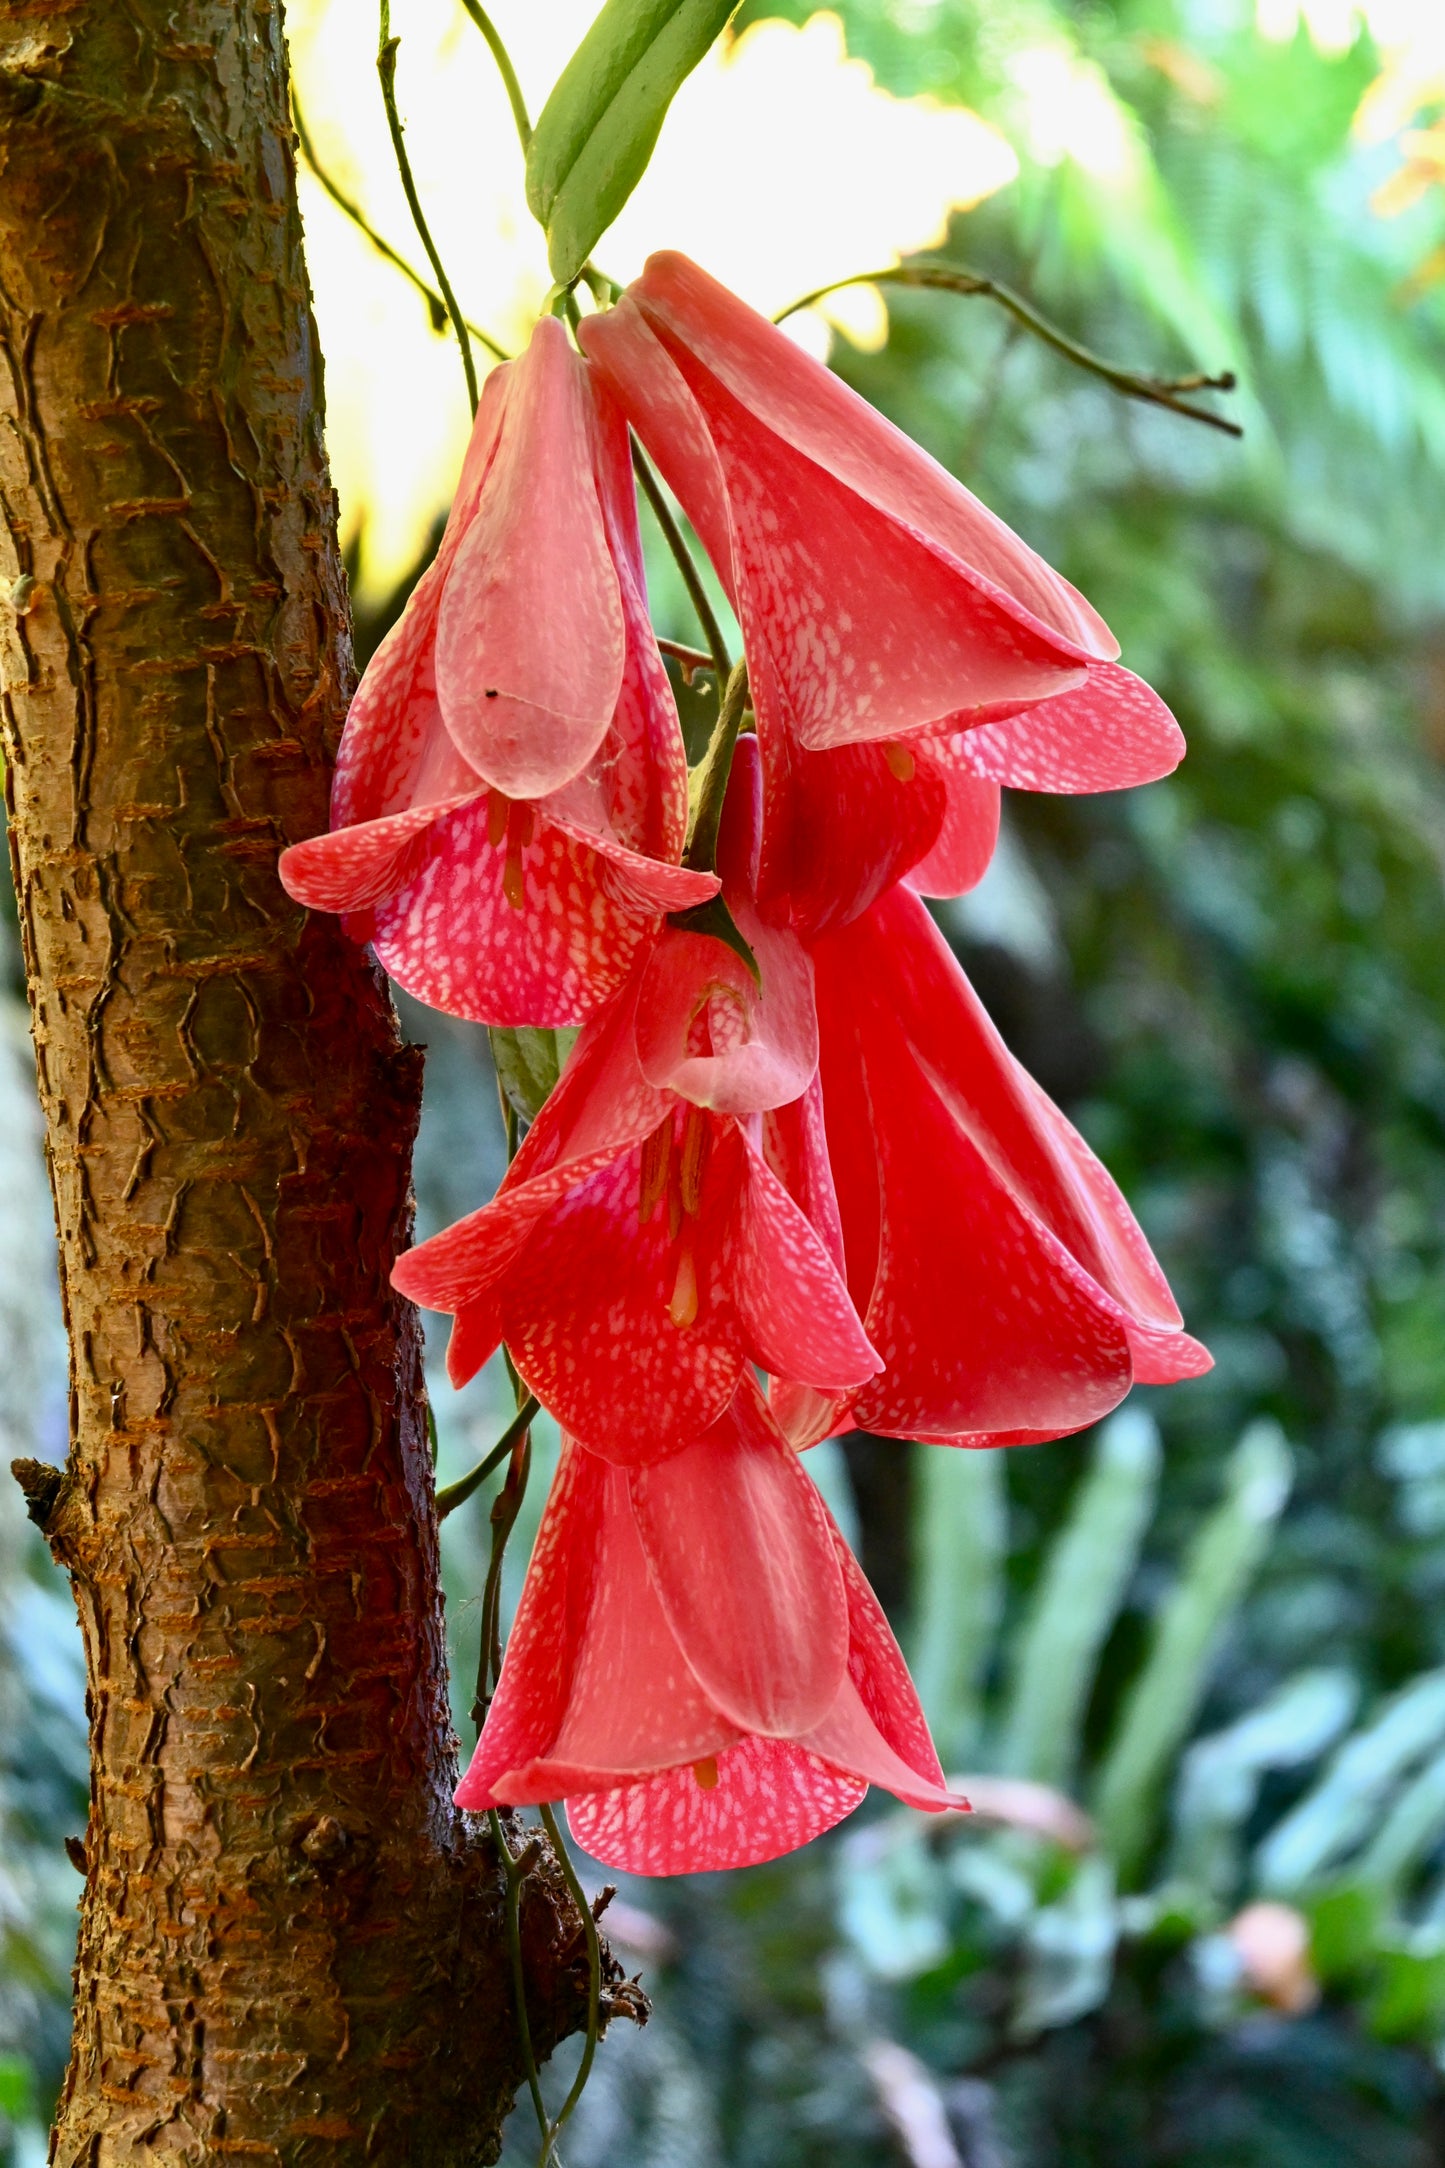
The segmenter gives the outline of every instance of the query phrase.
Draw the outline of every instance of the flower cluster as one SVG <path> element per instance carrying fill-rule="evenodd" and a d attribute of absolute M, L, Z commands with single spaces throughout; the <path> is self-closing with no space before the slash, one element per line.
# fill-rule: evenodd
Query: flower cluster
<path fill-rule="evenodd" d="M 433 1004 L 496 1026 L 581 1024 L 575 1049 L 491 1202 L 398 1260 L 396 1286 L 453 1319 L 448 1370 L 462 1384 L 505 1342 L 519 1376 L 563 1428 L 562 1454 L 497 1687 L 458 1802 L 471 1809 L 565 1798 L 574 1834 L 599 1859 L 640 1873 L 746 1864 L 795 1847 L 851 1810 L 871 1782 L 926 1810 L 954 1805 L 889 1627 L 798 1455 L 846 1429 L 972 1448 L 1050 1439 L 1097 1421 L 1137 1382 L 1166 1383 L 1208 1367 L 1124 1199 L 1082 1139 L 1002 1044 L 921 899 L 962 893 L 985 871 L 997 835 L 1000 786 L 1076 792 L 1144 783 L 1176 765 L 1183 739 L 1085 600 L 953 479 L 834 377 L 685 259 L 664 255 L 572 341 L 549 317 L 521 359 L 492 373 L 438 557 L 361 682 L 340 751 L 331 832 L 287 853 L 282 877 L 301 901 L 343 912 L 402 984 Z M 647 617 L 628 430 L 655 460 L 705 546 L 744 633 L 749 709 L 732 755 L 721 725 L 692 790 L 669 680 Z M 728 776 L 713 844 L 706 794 Z"/>

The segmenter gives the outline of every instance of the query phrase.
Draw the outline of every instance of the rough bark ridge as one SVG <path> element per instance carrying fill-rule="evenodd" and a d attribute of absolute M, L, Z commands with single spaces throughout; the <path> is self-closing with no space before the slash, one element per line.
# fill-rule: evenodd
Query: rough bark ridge
<path fill-rule="evenodd" d="M 496 1858 L 456 1818 L 417 1330 L 386 1277 L 406 1233 L 420 1060 L 401 1045 L 383 984 L 332 923 L 296 912 L 275 881 L 277 849 L 324 826 L 330 755 L 351 683 L 347 615 L 321 431 L 319 371 L 296 217 L 280 9 L 258 0 L 11 0 L 0 28 L 0 554 L 8 802 L 72 1348 L 72 1452 L 61 1482 L 18 1470 L 76 1591 L 88 1655 L 93 1769 L 74 2050 L 51 2157 L 61 2164 L 139 2160 L 458 2164 L 491 2160 L 518 2073 Z M 552 1863 L 543 1860 L 522 1915 L 539 2052 L 578 2022 L 586 1975 L 580 1927 Z"/>

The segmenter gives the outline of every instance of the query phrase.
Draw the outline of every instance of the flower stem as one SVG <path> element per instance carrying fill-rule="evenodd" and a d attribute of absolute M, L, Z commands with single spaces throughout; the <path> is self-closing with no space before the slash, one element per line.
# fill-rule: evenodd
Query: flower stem
<path fill-rule="evenodd" d="M 543 2160 L 552 2152 L 553 2131 L 544 2103 L 531 2037 L 520 1936 L 520 1900 L 522 1887 L 537 1850 L 535 1839 L 525 1847 L 521 1855 L 513 1857 L 499 1813 L 490 1809 L 488 1818 L 507 1882 L 506 1924 L 519 2035 L 528 2086 L 543 2142 Z"/>
<path fill-rule="evenodd" d="M 539 1811 L 547 1834 L 580 1915 L 587 1944 L 589 1964 L 588 2016 L 584 2049 L 571 2087 L 544 2140 L 538 2168 L 547 2168 L 559 2134 L 585 2089 L 592 2067 L 600 2032 L 601 1992 L 601 1946 L 594 1914 L 575 1870 L 551 1807 L 543 1803 Z"/>
<path fill-rule="evenodd" d="M 471 410 L 474 417 L 478 406 L 478 384 L 468 328 L 428 227 L 405 145 L 404 134 L 395 96 L 396 53 L 399 43 L 390 30 L 390 0 L 380 0 L 380 36 L 376 63 L 391 140 L 402 184 L 416 229 L 430 263 L 461 350 Z"/>
<path fill-rule="evenodd" d="M 462 0 L 462 4 L 488 45 L 504 84 L 518 135 L 524 154 L 530 147 L 532 130 L 524 97 L 512 62 L 503 41 L 479 0 Z"/>
<path fill-rule="evenodd" d="M 1001 282 L 959 266 L 916 264 L 890 267 L 829 282 L 795 300 L 772 320 L 776 323 L 843 288 L 859 284 L 887 284 L 989 298 L 1006 310 L 1019 324 L 1068 361 L 1099 378 L 1121 395 L 1151 403 L 1235 437 L 1243 437 L 1243 427 L 1229 418 L 1189 403 L 1182 395 L 1201 391 L 1232 392 L 1238 384 L 1233 370 L 1214 375 L 1195 373 L 1175 378 L 1162 378 L 1123 369 L 1100 357 L 1062 331 L 1020 295 Z"/>
<path fill-rule="evenodd" d="M 539 1402 L 530 1393 L 495 1447 L 465 1475 L 436 1493 L 436 1510 L 438 1521 L 443 1520 L 469 1499 L 486 1479 L 510 1454 L 539 1411 Z"/>
<path fill-rule="evenodd" d="M 635 435 L 632 439 L 632 461 L 637 478 L 679 569 L 712 657 L 720 688 L 726 684 L 732 667 L 728 649 L 696 564 L 663 492 L 661 485 Z"/>
<path fill-rule="evenodd" d="M 727 677 L 720 711 L 701 765 L 694 818 L 682 862 L 691 869 L 708 872 L 715 871 L 716 850 L 724 801 L 737 736 L 748 701 L 749 685 L 747 661 L 742 659 Z"/>
<path fill-rule="evenodd" d="M 408 279 L 426 301 L 434 330 L 442 331 L 449 321 L 444 299 L 400 252 L 373 226 L 359 204 L 344 191 L 321 161 L 307 126 L 293 80 L 291 88 L 292 119 L 303 158 L 319 185 L 336 205 L 353 222 L 378 253 Z M 481 327 L 468 320 L 466 329 L 499 361 L 510 359 L 506 350 Z"/>

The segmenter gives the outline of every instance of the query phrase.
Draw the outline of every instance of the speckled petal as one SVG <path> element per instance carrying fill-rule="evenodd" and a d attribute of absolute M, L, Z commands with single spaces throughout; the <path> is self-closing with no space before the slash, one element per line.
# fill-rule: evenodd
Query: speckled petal
<path fill-rule="evenodd" d="M 436 695 L 434 652 L 437 618 L 447 572 L 474 515 L 480 491 L 494 456 L 506 411 L 511 368 L 503 365 L 487 377 L 444 534 L 435 559 L 419 579 L 397 623 L 386 634 L 366 669 L 350 705 L 332 783 L 331 826 L 336 830 L 406 808 L 418 795 L 415 785 L 421 770 L 459 758 L 447 739 Z M 461 786 L 440 781 L 423 795 L 432 800 L 457 793 Z"/>
<path fill-rule="evenodd" d="M 748 1738 L 715 1757 L 716 1779 L 704 1788 L 691 1767 L 676 1768 L 648 1781 L 566 1798 L 568 1824 L 577 1844 L 602 1864 L 640 1875 L 667 1875 L 734 1868 L 760 1863 L 796 1850 L 852 1812 L 866 1796 L 866 1782 L 844 1775 L 798 1745 L 770 1739 Z"/>
<path fill-rule="evenodd" d="M 1171 773 L 1183 757 L 1186 743 L 1169 709 L 1147 684 L 1116 663 L 1093 664 L 1083 686 L 1062 693 L 1010 719 L 967 730 L 961 741 L 961 756 L 977 775 L 1011 787 L 1038 791 L 1086 793 L 1141 785 Z"/>
<path fill-rule="evenodd" d="M 654 253 L 628 291 L 652 326 L 672 346 L 693 353 L 765 427 L 904 526 L 937 539 L 986 582 L 1059 635 L 1106 659 L 1118 653 L 1117 644 L 1088 602 L 937 462 L 794 341 L 679 253 Z"/>
<path fill-rule="evenodd" d="M 768 1373 L 820 1388 L 844 1389 L 864 1383 L 882 1367 L 825 1243 L 758 1152 L 748 1142 L 744 1191 L 731 1250 L 733 1294 L 751 1357 Z"/>
<path fill-rule="evenodd" d="M 638 306 L 625 292 L 614 309 L 584 318 L 578 334 L 581 345 L 641 438 L 673 493 L 683 505 L 730 599 L 734 597 L 731 530 L 723 474 L 700 407 L 666 348 L 652 332 Z"/>
<path fill-rule="evenodd" d="M 645 966 L 638 1012 L 638 1057 L 648 1081 L 718 1113 L 741 1114 L 785 1104 L 801 1096 L 817 1070 L 818 1049 L 811 962 L 795 934 L 764 925 L 754 912 L 739 902 L 733 911 L 758 960 L 762 981 L 760 989 L 742 959 L 716 937 L 666 928 Z"/>
<path fill-rule="evenodd" d="M 315 837 L 282 852 L 277 871 L 288 894 L 308 908 L 333 912 L 355 911 L 385 899 L 413 879 L 427 847 L 425 839 L 439 818 L 472 800 L 468 795 L 422 805 Z"/>
<path fill-rule="evenodd" d="M 506 1338 L 521 1375 L 556 1419 L 594 1451 L 629 1466 L 681 1450 L 713 1422 L 732 1398 L 744 1360 L 741 1328 L 730 1295 L 732 1270 L 722 1250 L 737 1179 L 737 1141 L 724 1134 L 712 1143 L 698 1217 L 688 1223 L 685 1239 L 691 1266 L 684 1267 L 683 1234 L 673 1235 L 664 1202 L 645 1224 L 640 1222 L 641 1155 L 638 1147 L 569 1191 L 536 1229 L 509 1269 L 502 1299 Z M 697 1292 L 695 1313 L 679 1324 L 674 1314 L 680 1275 L 690 1269 Z"/>
<path fill-rule="evenodd" d="M 617 990 L 650 933 L 674 891 L 692 902 L 711 889 L 707 878 L 633 858 L 615 845 L 588 840 L 540 819 L 519 855 L 523 903 L 515 907 L 504 892 L 508 848 L 488 842 L 489 806 L 485 797 L 444 816 L 432 828 L 424 862 L 413 880 L 377 910 L 373 938 L 378 957 L 394 978 L 417 998 L 457 1016 L 495 1025 L 578 1023 Z M 644 907 L 637 900 L 645 885 L 653 890 Z"/>
<path fill-rule="evenodd" d="M 617 573 L 610 553 L 596 488 L 588 371 L 559 322 L 549 316 L 539 323 L 525 355 L 512 368 L 506 419 L 472 522 L 447 573 L 437 624 L 436 683 L 446 729 L 480 775 L 512 798 L 537 798 L 558 787 L 590 761 L 611 725 L 625 673 L 625 630 Z"/>

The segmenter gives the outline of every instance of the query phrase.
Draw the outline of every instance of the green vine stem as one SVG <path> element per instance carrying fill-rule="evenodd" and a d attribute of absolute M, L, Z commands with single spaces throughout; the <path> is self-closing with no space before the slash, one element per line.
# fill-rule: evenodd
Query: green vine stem
<path fill-rule="evenodd" d="M 321 160 L 305 120 L 293 80 L 291 88 L 292 119 L 303 159 L 324 192 L 362 233 L 374 249 L 415 287 L 427 304 L 433 328 L 440 333 L 449 321 L 444 299 L 402 254 L 374 227 L 359 204 L 340 185 Z M 481 327 L 467 319 L 467 331 L 500 362 L 510 358 L 506 350 Z"/>
<path fill-rule="evenodd" d="M 1072 364 L 1101 379 L 1119 394 L 1153 404 L 1237 438 L 1244 434 L 1241 424 L 1190 402 L 1182 395 L 1204 391 L 1232 392 L 1238 384 L 1233 370 L 1214 375 L 1197 373 L 1175 378 L 1162 378 L 1122 369 L 1100 357 L 1062 331 L 1013 289 L 994 279 L 961 266 L 916 264 L 891 267 L 828 282 L 792 302 L 772 320 L 776 323 L 846 287 L 860 284 L 893 285 L 989 298 L 1009 313 L 1015 321 Z"/>
<path fill-rule="evenodd" d="M 471 411 L 474 417 L 478 406 L 478 384 L 468 329 L 427 223 L 407 152 L 395 92 L 396 55 L 400 40 L 390 33 L 390 0 L 380 0 L 380 37 L 376 63 L 394 155 L 413 221 L 430 263 L 461 351 Z"/>
<path fill-rule="evenodd" d="M 587 2085 L 600 2036 L 601 2006 L 601 1946 L 595 1915 L 580 1882 L 551 1807 L 544 1803 L 538 1811 L 580 1916 L 587 1945 L 589 1965 L 588 2018 L 583 2053 L 569 2091 L 544 2140 L 538 2168 L 547 2168 L 559 2135 Z"/>
<path fill-rule="evenodd" d="M 438 1521 L 442 1521 L 469 1499 L 486 1479 L 512 1452 L 539 1412 L 539 1402 L 530 1393 L 494 1448 L 464 1476 L 436 1493 L 436 1510 Z"/>
<path fill-rule="evenodd" d="M 505 45 L 486 11 L 477 0 L 462 0 L 462 5 L 487 43 L 504 85 L 524 155 L 530 147 L 532 131 L 525 101 L 516 72 Z"/>
<path fill-rule="evenodd" d="M 499 1812 L 492 1808 L 487 1815 L 507 1883 L 506 1925 L 519 2037 L 528 2087 L 542 2139 L 542 2161 L 546 2161 L 553 2147 L 553 2130 L 541 2090 L 540 2079 L 531 2036 L 520 1935 L 520 1898 L 526 1876 L 540 1854 L 540 1843 L 534 1836 L 514 1859 Z"/>

